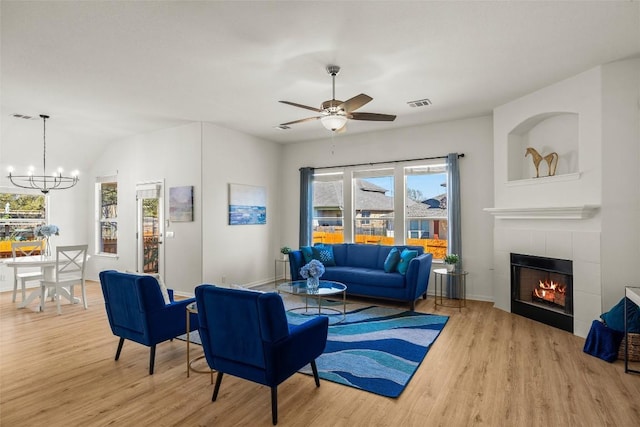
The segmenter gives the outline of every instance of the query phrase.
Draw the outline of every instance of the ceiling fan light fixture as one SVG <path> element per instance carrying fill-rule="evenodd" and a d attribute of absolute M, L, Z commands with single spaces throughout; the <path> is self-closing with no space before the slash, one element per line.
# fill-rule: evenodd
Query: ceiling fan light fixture
<path fill-rule="evenodd" d="M 346 116 L 340 115 L 326 115 L 320 119 L 322 124 L 326 129 L 331 131 L 335 131 L 342 128 L 346 124 L 347 120 Z"/>

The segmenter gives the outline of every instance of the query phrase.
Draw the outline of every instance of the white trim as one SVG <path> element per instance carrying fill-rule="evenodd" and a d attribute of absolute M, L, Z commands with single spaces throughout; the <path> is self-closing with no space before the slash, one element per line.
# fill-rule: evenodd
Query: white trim
<path fill-rule="evenodd" d="M 581 206 L 559 207 L 532 207 L 510 208 L 484 208 L 483 210 L 491 214 L 498 219 L 586 219 L 592 217 L 595 212 L 601 207 L 597 205 L 583 205 Z"/>

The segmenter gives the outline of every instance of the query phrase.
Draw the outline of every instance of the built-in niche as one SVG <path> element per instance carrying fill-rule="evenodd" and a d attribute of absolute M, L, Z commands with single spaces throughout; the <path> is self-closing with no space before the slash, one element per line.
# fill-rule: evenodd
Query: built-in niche
<path fill-rule="evenodd" d="M 532 147 L 543 157 L 555 152 L 558 156 L 554 171 L 550 172 L 556 176 L 575 174 L 579 172 L 579 143 L 578 114 L 567 112 L 551 112 L 535 115 L 525 120 L 516 126 L 508 135 L 508 181 L 536 179 L 536 170 L 531 155 L 525 157 L 528 147 Z M 539 178 L 544 179 L 550 175 L 549 164 L 543 160 L 538 167 Z"/>

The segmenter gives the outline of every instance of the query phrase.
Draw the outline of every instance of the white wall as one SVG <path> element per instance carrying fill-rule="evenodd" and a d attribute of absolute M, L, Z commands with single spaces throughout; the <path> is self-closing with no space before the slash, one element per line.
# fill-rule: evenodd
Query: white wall
<path fill-rule="evenodd" d="M 640 258 L 640 59 L 609 63 L 602 67 L 602 166 L 603 170 L 602 219 L 602 280 L 604 292 L 603 297 L 603 310 L 607 310 L 617 303 L 624 294 L 624 286 L 632 285 L 639 286 L 640 280 L 633 266 Z"/>
<path fill-rule="evenodd" d="M 221 285 L 239 284 L 249 286 L 274 281 L 274 258 L 279 255 L 280 231 L 283 208 L 280 202 L 280 195 L 283 190 L 279 183 L 281 164 L 281 145 L 269 142 L 235 131 L 230 130 L 208 123 L 203 123 L 203 152 L 202 159 L 203 193 L 202 256 L 203 262 L 202 274 L 203 282 Z M 228 225 L 228 187 L 229 183 L 265 187 L 267 195 L 267 219 L 265 225 Z"/>
<path fill-rule="evenodd" d="M 194 222 L 172 223 L 165 231 L 174 231 L 175 237 L 171 239 L 164 239 L 165 257 L 165 281 L 168 286 L 180 292 L 191 294 L 195 286 L 201 282 L 202 260 L 200 253 L 202 245 L 201 229 L 202 225 L 202 192 L 200 163 L 201 155 L 201 123 L 187 125 L 141 135 L 111 143 L 97 160 L 90 173 L 90 177 L 95 181 L 95 177 L 117 173 L 118 177 L 118 257 L 93 255 L 88 274 L 89 278 L 96 280 L 99 272 L 106 269 L 135 270 L 136 264 L 136 205 L 135 192 L 136 184 L 148 181 L 164 181 L 165 218 L 169 219 L 169 187 L 194 185 Z M 94 189 L 92 185 L 88 192 L 90 196 L 87 206 L 88 214 L 85 222 L 89 231 L 91 254 L 95 247 L 95 211 Z"/>
<path fill-rule="evenodd" d="M 321 140 L 284 146 L 282 165 L 282 231 L 280 244 L 298 248 L 299 214 L 299 168 L 304 166 L 319 167 L 348 164 L 410 159 L 445 155 L 451 152 L 465 153 L 465 157 L 460 159 L 463 258 L 465 269 L 469 271 L 467 283 L 467 298 L 493 301 L 492 278 L 491 272 L 493 244 L 492 232 L 493 226 L 492 219 L 481 210 L 493 204 L 492 155 L 492 117 L 480 117 L 388 131 L 351 135 L 347 133 Z M 433 278 L 429 288 L 433 290 Z"/>

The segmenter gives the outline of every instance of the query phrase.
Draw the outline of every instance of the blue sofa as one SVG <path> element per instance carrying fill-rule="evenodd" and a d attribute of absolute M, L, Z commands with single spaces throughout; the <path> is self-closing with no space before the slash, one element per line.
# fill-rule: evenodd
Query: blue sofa
<path fill-rule="evenodd" d="M 325 272 L 322 276 L 321 280 L 331 280 L 343 283 L 347 286 L 347 294 L 352 295 L 388 299 L 409 302 L 411 309 L 415 309 L 415 302 L 421 295 L 425 299 L 429 281 L 432 262 L 432 254 L 424 252 L 423 246 L 393 246 L 344 243 L 323 246 L 332 248 L 335 266 L 330 266 L 325 262 Z M 405 248 L 418 251 L 418 256 L 410 261 L 406 274 L 402 274 L 398 272 L 385 272 L 384 264 L 390 251 L 395 247 L 401 252 Z M 289 253 L 291 280 L 303 280 L 300 274 L 300 268 L 307 263 L 301 250 L 296 250 Z"/>

